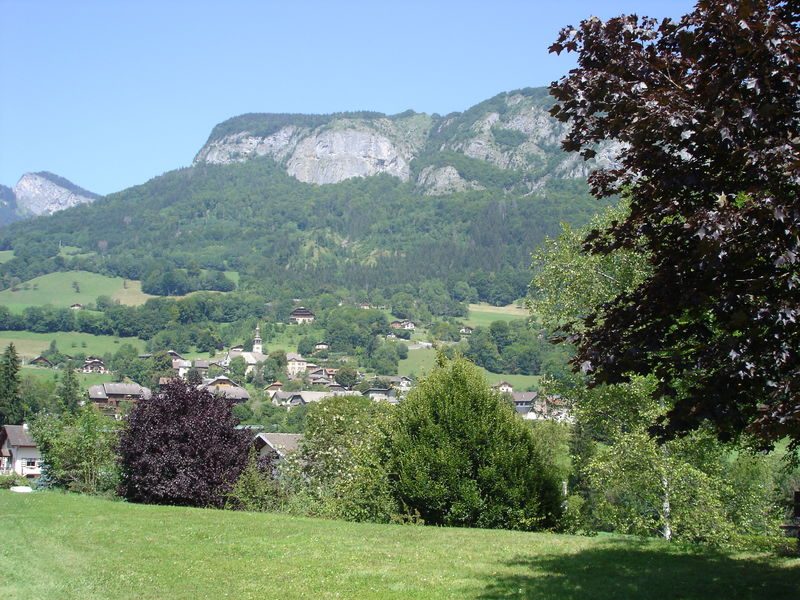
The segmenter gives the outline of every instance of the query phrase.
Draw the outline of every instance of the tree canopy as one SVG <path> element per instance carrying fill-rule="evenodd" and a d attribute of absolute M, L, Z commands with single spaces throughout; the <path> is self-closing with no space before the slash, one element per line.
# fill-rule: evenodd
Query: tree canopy
<path fill-rule="evenodd" d="M 625 382 L 634 374 L 654 374 L 660 383 L 652 394 L 669 398 L 672 407 L 658 429 L 664 437 L 684 433 L 710 421 L 722 440 L 753 432 L 766 447 L 789 435 L 796 450 L 800 445 L 800 285 L 797 263 L 800 252 L 800 112 L 798 108 L 800 4 L 795 0 L 719 1 L 700 1 L 693 12 L 676 21 L 624 16 L 605 21 L 593 18 L 563 29 L 550 51 L 578 53 L 578 67 L 550 87 L 557 102 L 550 113 L 571 126 L 562 147 L 590 159 L 600 143 L 618 142 L 618 165 L 593 172 L 589 179 L 593 195 L 600 199 L 626 192 L 630 197 L 630 214 L 585 238 L 585 248 L 593 254 L 607 254 L 619 248 L 644 250 L 649 257 L 650 275 L 632 291 L 621 293 L 571 330 L 578 349 L 573 364 L 589 374 L 593 384 Z"/>

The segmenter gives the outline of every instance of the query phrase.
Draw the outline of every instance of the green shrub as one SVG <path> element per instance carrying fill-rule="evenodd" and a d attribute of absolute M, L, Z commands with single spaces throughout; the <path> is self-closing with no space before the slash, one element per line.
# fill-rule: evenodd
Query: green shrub
<path fill-rule="evenodd" d="M 0 489 L 9 489 L 15 486 L 23 486 L 31 484 L 26 478 L 22 476 L 14 473 L 7 475 L 0 475 Z"/>

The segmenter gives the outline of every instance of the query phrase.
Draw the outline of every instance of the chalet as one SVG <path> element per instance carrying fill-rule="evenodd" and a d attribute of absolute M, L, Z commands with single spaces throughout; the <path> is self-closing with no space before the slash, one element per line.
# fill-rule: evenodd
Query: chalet
<path fill-rule="evenodd" d="M 88 390 L 88 399 L 105 412 L 109 414 L 119 415 L 121 405 L 125 403 L 133 403 L 143 400 L 150 399 L 152 395 L 151 390 L 136 383 L 104 383 L 90 386 Z"/>
<path fill-rule="evenodd" d="M 536 392 L 513 392 L 512 395 L 515 411 L 524 419 L 529 420 L 535 420 L 539 418 L 538 408 L 539 404 L 537 403 L 538 393 Z M 535 411 L 535 405 L 537 408 Z"/>
<path fill-rule="evenodd" d="M 259 457 L 269 457 L 275 460 L 280 460 L 299 449 L 303 437 L 302 434 L 272 433 L 263 432 L 256 434 L 253 444 Z"/>
<path fill-rule="evenodd" d="M 18 475 L 31 478 L 38 477 L 41 473 L 41 455 L 28 429 L 27 424 L 21 425 L 6 425 L 0 428 L 0 474 L 9 474 L 14 473 Z"/>
<path fill-rule="evenodd" d="M 80 371 L 83 373 L 93 373 L 104 374 L 109 373 L 109 371 L 105 364 L 103 360 L 97 357 L 88 356 L 85 360 L 83 365 L 81 366 Z"/>
<path fill-rule="evenodd" d="M 49 368 L 53 368 L 53 364 L 50 360 L 43 356 L 39 355 L 30 361 L 29 364 L 30 365 Z"/>
<path fill-rule="evenodd" d="M 240 386 L 224 375 L 220 375 L 212 379 L 205 379 L 202 384 L 198 385 L 198 389 L 206 390 L 215 395 L 222 396 L 226 398 L 231 399 L 237 402 L 246 402 L 250 397 L 246 389 Z"/>
<path fill-rule="evenodd" d="M 398 395 L 396 390 L 392 388 L 386 388 L 372 387 L 362 393 L 364 395 L 376 401 L 386 401 L 392 404 L 396 404 L 398 401 Z"/>
<path fill-rule="evenodd" d="M 512 394 L 513 392 L 513 386 L 509 383 L 505 381 L 501 381 L 491 387 L 501 393 L 505 393 Z"/>
<path fill-rule="evenodd" d="M 172 368 L 176 376 L 180 378 L 184 379 L 192 366 L 192 361 L 180 358 L 172 358 Z"/>
<path fill-rule="evenodd" d="M 287 353 L 287 372 L 290 378 L 296 378 L 305 374 L 309 363 L 299 353 Z"/>
<path fill-rule="evenodd" d="M 293 324 L 309 324 L 314 322 L 315 317 L 314 313 L 310 310 L 306 308 L 301 306 L 293 310 L 290 314 L 289 318 L 289 322 Z"/>
<path fill-rule="evenodd" d="M 416 326 L 412 321 L 408 320 L 397 320 L 390 323 L 391 328 L 396 329 L 408 330 L 412 331 L 415 330 Z"/>
<path fill-rule="evenodd" d="M 75 311 L 84 309 L 84 305 L 80 303 L 75 303 L 69 306 L 70 310 L 75 310 Z"/>
<path fill-rule="evenodd" d="M 318 402 L 324 398 L 334 394 L 326 391 L 304 391 L 291 392 L 279 391 L 272 396 L 272 402 L 274 405 L 288 407 L 288 408 Z"/>
<path fill-rule="evenodd" d="M 277 381 L 265 387 L 264 390 L 269 396 L 271 399 L 275 393 L 283 389 L 283 382 Z"/>
<path fill-rule="evenodd" d="M 406 376 L 392 376 L 384 379 L 394 388 L 403 394 L 409 391 L 413 385 L 413 380 Z"/>
<path fill-rule="evenodd" d="M 470 335 L 472 334 L 474 330 L 472 327 L 468 326 L 464 326 L 459 329 L 460 334 L 465 335 Z"/>
<path fill-rule="evenodd" d="M 316 351 L 325 351 L 329 350 L 330 347 L 328 343 L 324 342 L 318 342 L 314 347 L 315 352 Z"/>
<path fill-rule="evenodd" d="M 205 378 L 212 363 L 212 361 L 205 359 L 195 359 L 193 363 L 192 367 L 200 373 L 201 377 Z"/>
<path fill-rule="evenodd" d="M 361 303 L 357 305 L 359 306 L 358 307 L 363 310 L 368 310 L 374 308 L 368 303 Z"/>

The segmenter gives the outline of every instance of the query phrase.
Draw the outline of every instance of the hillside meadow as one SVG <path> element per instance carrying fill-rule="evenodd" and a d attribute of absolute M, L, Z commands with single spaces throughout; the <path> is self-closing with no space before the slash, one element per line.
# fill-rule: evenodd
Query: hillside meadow
<path fill-rule="evenodd" d="M 530 317 L 530 313 L 524 308 L 519 307 L 514 304 L 499 307 L 484 303 L 474 303 L 468 305 L 469 310 L 468 316 L 465 320 L 465 324 L 474 327 L 487 327 L 494 321 L 502 320 L 509 321 L 517 319 L 526 319 Z"/>
<path fill-rule="evenodd" d="M 7 600 L 58 598 L 86 600 L 236 598 L 378 598 L 382 599 L 497 598 L 590 598 L 781 599 L 796 598 L 800 559 L 724 553 L 706 548 L 611 536 L 585 537 L 500 531 L 348 523 L 272 514 L 136 505 L 83 496 L 46 492 L 23 495 L 0 490 L 0 516 L 3 526 L 1 597 Z"/>
<path fill-rule="evenodd" d="M 94 303 L 98 296 L 105 295 L 126 305 L 136 306 L 142 304 L 148 299 L 154 297 L 141 291 L 141 282 L 134 280 L 127 280 L 120 277 L 110 277 L 85 271 L 54 272 L 34 278 L 21 284 L 14 289 L 10 288 L 0 292 L 0 305 L 6 306 L 13 312 L 21 312 L 29 306 L 41 306 L 49 304 L 58 307 L 68 307 L 76 303 L 84 304 Z"/>
<path fill-rule="evenodd" d="M 13 343 L 23 360 L 27 361 L 37 356 L 49 347 L 50 343 L 54 340 L 62 353 L 70 355 L 81 353 L 88 355 L 101 356 L 107 353 L 116 353 L 121 344 L 131 344 L 140 351 L 144 351 L 144 342 L 138 338 L 122 338 L 106 335 L 94 335 L 85 333 L 73 332 L 36 333 L 25 331 L 0 331 L 0 347 L 5 348 L 9 343 Z"/>

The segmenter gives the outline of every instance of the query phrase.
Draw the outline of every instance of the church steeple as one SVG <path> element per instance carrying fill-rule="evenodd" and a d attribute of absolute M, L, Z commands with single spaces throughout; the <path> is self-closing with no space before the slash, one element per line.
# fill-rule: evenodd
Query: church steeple
<path fill-rule="evenodd" d="M 258 323 L 255 330 L 253 342 L 253 353 L 263 353 L 262 340 L 260 334 L 260 328 Z"/>

